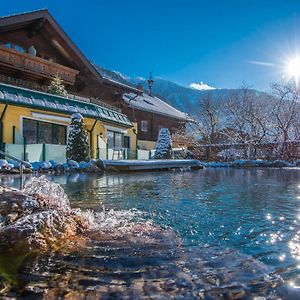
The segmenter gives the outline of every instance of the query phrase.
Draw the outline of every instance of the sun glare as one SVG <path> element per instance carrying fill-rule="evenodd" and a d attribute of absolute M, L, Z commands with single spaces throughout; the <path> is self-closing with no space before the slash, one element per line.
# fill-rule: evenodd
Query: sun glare
<path fill-rule="evenodd" d="M 291 79 L 294 80 L 296 84 L 298 84 L 300 79 L 300 56 L 295 56 L 287 61 L 285 69 L 286 74 L 290 80 Z"/>

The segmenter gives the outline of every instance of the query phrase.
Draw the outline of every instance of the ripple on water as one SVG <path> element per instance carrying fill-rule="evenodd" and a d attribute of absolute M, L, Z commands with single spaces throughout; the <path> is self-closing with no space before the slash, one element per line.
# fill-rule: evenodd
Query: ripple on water
<path fill-rule="evenodd" d="M 147 298 L 154 297 L 197 299 L 232 299 L 260 297 L 270 298 L 299 299 L 299 218 L 299 189 L 300 175 L 292 170 L 256 170 L 206 170 L 199 172 L 157 173 L 95 176 L 66 180 L 63 184 L 73 206 L 84 210 L 83 215 L 90 220 L 89 243 L 82 249 L 78 248 L 74 253 L 56 253 L 40 257 L 20 273 L 27 285 L 22 295 L 46 295 L 55 298 L 61 296 L 80 297 Z"/>

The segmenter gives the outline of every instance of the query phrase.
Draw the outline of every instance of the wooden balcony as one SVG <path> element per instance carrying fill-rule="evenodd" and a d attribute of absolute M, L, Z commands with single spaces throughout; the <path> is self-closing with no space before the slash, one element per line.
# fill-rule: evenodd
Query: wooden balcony
<path fill-rule="evenodd" d="M 0 70 L 3 70 L 9 74 L 20 73 L 26 78 L 41 80 L 42 79 L 51 79 L 57 75 L 63 80 L 65 84 L 71 85 L 75 84 L 76 76 L 79 72 L 79 71 L 70 68 L 41 58 L 24 53 L 19 52 L 13 49 L 11 49 L 0 46 Z"/>

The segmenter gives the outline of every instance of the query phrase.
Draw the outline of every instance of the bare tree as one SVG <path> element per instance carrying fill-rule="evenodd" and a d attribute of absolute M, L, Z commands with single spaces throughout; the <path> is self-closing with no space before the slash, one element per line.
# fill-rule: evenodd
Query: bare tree
<path fill-rule="evenodd" d="M 256 155 L 257 145 L 259 144 L 268 138 L 270 132 L 269 127 L 270 124 L 268 111 L 269 109 L 269 105 L 265 94 L 258 94 L 247 86 L 243 85 L 240 89 L 235 91 L 230 94 L 224 104 L 224 119 L 226 119 L 226 125 L 223 131 L 233 143 L 242 143 L 249 145 L 247 157 L 248 156 L 252 157 Z"/>
<path fill-rule="evenodd" d="M 277 83 L 272 85 L 273 93 L 273 108 L 271 112 L 272 117 L 273 121 L 273 125 L 274 141 L 282 143 L 281 153 L 284 158 L 288 158 L 287 147 L 287 142 L 299 137 L 299 116 L 300 118 L 299 109 L 299 89 L 295 83 L 291 83 L 285 84 Z"/>
<path fill-rule="evenodd" d="M 221 123 L 222 121 L 221 117 L 222 115 L 221 110 L 222 106 L 220 105 L 221 99 L 216 97 L 214 98 L 211 92 L 206 92 L 203 97 L 199 98 L 196 106 L 192 114 L 197 122 L 192 124 L 194 132 L 196 132 L 195 138 L 199 140 L 201 144 L 206 144 L 211 145 L 217 143 L 218 139 L 217 134 L 221 127 Z M 211 146 L 205 148 L 206 156 L 207 159 L 210 159 L 211 153 Z"/>
<path fill-rule="evenodd" d="M 300 140 L 300 104 L 298 103 L 300 95 L 300 89 L 294 84 L 277 84 L 272 85 L 272 95 L 258 92 L 244 85 L 240 89 L 234 90 L 221 99 L 214 97 L 211 92 L 205 94 L 194 107 L 193 115 L 198 122 L 193 125 L 193 132 L 201 138 L 202 143 L 209 144 L 205 146 L 208 159 L 215 148 L 226 147 L 228 146 L 223 144 L 231 144 L 237 149 L 244 149 L 244 157 L 252 158 L 257 157 L 258 149 L 262 150 L 270 147 L 277 150 L 271 150 L 277 155 L 282 158 L 287 159 L 291 158 L 291 148 L 290 141 Z M 279 148 L 275 143 L 280 143 Z"/>
<path fill-rule="evenodd" d="M 197 107 L 193 114 L 197 122 L 196 124 L 198 133 L 201 137 L 202 142 L 208 144 L 212 144 L 216 142 L 216 132 L 220 129 L 221 121 L 221 112 L 219 103 L 220 99 L 213 99 L 212 92 L 207 92 L 204 97 L 198 100 Z"/>
<path fill-rule="evenodd" d="M 296 137 L 292 133 L 294 133 L 296 124 L 299 122 L 299 90 L 294 83 L 286 84 L 279 84 L 277 83 L 272 85 L 273 93 L 273 108 L 271 113 L 274 118 L 274 132 L 276 141 L 285 142 Z"/>

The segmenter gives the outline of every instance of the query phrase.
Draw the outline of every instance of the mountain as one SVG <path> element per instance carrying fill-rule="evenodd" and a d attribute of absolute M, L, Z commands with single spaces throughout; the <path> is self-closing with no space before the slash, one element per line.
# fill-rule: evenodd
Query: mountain
<path fill-rule="evenodd" d="M 240 92 L 240 89 L 216 89 L 212 88 L 208 90 L 198 89 L 189 87 L 185 87 L 177 84 L 171 81 L 159 78 L 154 78 L 153 89 L 153 94 L 178 109 L 184 112 L 190 112 L 194 110 L 197 106 L 199 102 L 209 93 L 213 99 L 220 99 L 224 98 L 233 92 Z M 148 92 L 148 84 L 146 79 L 139 77 L 127 77 L 118 72 L 105 69 L 97 66 L 98 72 L 104 77 L 135 87 L 138 85 L 142 85 L 144 87 L 144 91 Z M 259 96 L 264 93 L 255 90 L 251 90 L 255 95 Z M 201 82 L 199 85 L 204 86 L 208 86 Z"/>
<path fill-rule="evenodd" d="M 154 78 L 153 90 L 153 94 L 157 96 L 173 106 L 184 112 L 188 112 L 192 111 L 195 106 L 209 93 L 211 94 L 213 98 L 225 97 L 231 90 L 224 89 L 202 90 L 198 90 L 191 88 L 182 86 L 170 81 L 158 78 Z M 142 84 L 144 88 L 144 90 L 148 91 L 148 85 L 146 80 L 143 80 L 134 78 L 130 78 L 130 83 L 135 85 Z"/>

